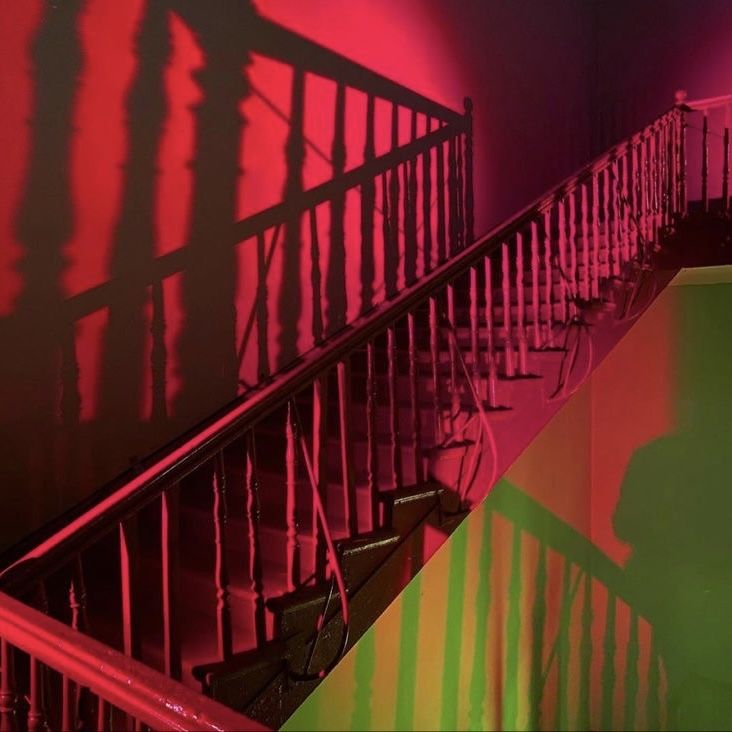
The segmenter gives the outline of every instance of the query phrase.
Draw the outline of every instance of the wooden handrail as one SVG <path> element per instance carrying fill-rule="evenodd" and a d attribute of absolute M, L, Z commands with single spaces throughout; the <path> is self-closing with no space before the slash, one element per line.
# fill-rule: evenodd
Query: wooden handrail
<path fill-rule="evenodd" d="M 690 101 L 683 102 L 694 111 L 702 111 L 723 106 L 732 105 L 732 95 L 720 95 L 722 96 L 711 97 Z"/>
<path fill-rule="evenodd" d="M 673 107 L 633 136 L 614 146 L 500 225 L 496 227 L 451 259 L 423 277 L 419 282 L 351 324 L 300 358 L 274 381 L 254 388 L 168 446 L 156 452 L 137 466 L 103 488 L 75 509 L 59 517 L 44 535 L 36 534 L 34 547 L 21 556 L 5 557 L 13 562 L 0 576 L 0 586 L 17 591 L 42 573 L 53 570 L 153 499 L 168 485 L 179 481 L 311 382 L 319 374 L 334 366 L 348 354 L 361 348 L 369 341 L 495 249 L 505 240 L 537 218 L 557 200 L 569 194 L 595 174 L 606 168 L 632 145 L 648 137 L 667 116 L 680 113 Z"/>
<path fill-rule="evenodd" d="M 5 594 L 0 592 L 0 639 L 28 654 L 51 669 L 87 688 L 102 699 L 156 730 L 208 730 L 212 731 L 251 730 L 266 730 L 264 726 L 186 687 L 182 684 L 32 608 Z"/>

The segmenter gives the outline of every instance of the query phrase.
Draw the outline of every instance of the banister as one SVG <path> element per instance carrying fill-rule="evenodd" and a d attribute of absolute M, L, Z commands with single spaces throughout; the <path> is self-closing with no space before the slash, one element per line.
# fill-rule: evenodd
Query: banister
<path fill-rule="evenodd" d="M 208 730 L 212 731 L 251 730 L 266 730 L 264 726 L 188 688 L 182 684 L 30 607 L 0 591 L 0 637 L 4 641 L 79 684 L 106 701 L 155 730 Z"/>
<path fill-rule="evenodd" d="M 732 95 L 720 95 L 722 96 L 711 97 L 690 101 L 685 99 L 683 103 L 694 111 L 701 111 L 729 105 L 732 105 Z"/>
<path fill-rule="evenodd" d="M 142 461 L 133 473 L 129 471 L 100 490 L 78 508 L 63 515 L 43 533 L 30 538 L 37 544 L 24 554 L 6 558 L 10 561 L 17 559 L 0 576 L 2 586 L 16 589 L 36 575 L 34 568 L 42 562 L 44 570 L 63 562 L 75 552 L 82 549 L 154 498 L 164 486 L 180 480 L 252 426 L 350 353 L 360 348 L 472 265 L 477 263 L 510 236 L 537 218 L 557 200 L 567 195 L 598 172 L 605 169 L 632 145 L 651 135 L 659 124 L 678 111 L 674 108 L 659 117 L 637 133 L 614 146 L 545 194 L 422 278 L 418 284 L 406 289 L 383 306 L 357 319 L 323 344 L 314 348 L 281 373 L 275 381 L 259 386 L 234 401 L 181 438 Z"/>

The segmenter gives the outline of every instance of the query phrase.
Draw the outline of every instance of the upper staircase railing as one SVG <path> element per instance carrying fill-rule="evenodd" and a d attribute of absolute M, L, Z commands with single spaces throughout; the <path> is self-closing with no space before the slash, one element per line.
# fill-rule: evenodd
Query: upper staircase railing
<path fill-rule="evenodd" d="M 36 604 L 53 595 L 47 612 L 133 657 L 145 659 L 170 677 L 191 683 L 192 666 L 208 661 L 228 661 L 241 651 L 266 645 L 278 632 L 266 602 L 339 573 L 342 549 L 331 550 L 327 530 L 342 541 L 390 529 L 383 494 L 428 480 L 430 451 L 466 436 L 470 426 L 464 396 L 469 393 L 482 400 L 485 412 L 496 408 L 496 381 L 530 377 L 529 356 L 555 346 L 559 334 L 606 294 L 608 283 L 627 278 L 647 264 L 652 249 L 686 209 L 683 111 L 677 106 L 607 152 L 476 242 L 470 242 L 471 203 L 457 179 L 451 189 L 461 226 L 453 256 L 360 317 L 313 348 L 274 381 L 257 386 L 177 442 L 137 465 L 135 473 L 107 487 L 22 554 L 0 576 L 2 590 Z M 392 152 L 389 164 L 416 163 L 417 147 Z M 309 477 L 314 478 L 326 521 L 317 520 Z M 193 567 L 197 584 L 180 587 L 181 565 Z M 398 190 L 398 171 L 381 172 L 386 190 Z M 430 133 L 436 145 L 453 138 L 450 127 Z M 470 160 L 468 132 L 464 159 Z M 470 379 L 460 369 L 469 363 Z"/>
<path fill-rule="evenodd" d="M 685 115 L 684 125 L 687 139 L 686 148 L 689 168 L 700 175 L 694 177 L 691 182 L 692 187 L 689 197 L 696 203 L 691 212 L 698 210 L 703 214 L 716 213 L 728 217 L 730 210 L 730 128 L 732 122 L 732 95 L 727 95 L 687 101 L 685 91 L 678 91 L 677 102 Z"/>

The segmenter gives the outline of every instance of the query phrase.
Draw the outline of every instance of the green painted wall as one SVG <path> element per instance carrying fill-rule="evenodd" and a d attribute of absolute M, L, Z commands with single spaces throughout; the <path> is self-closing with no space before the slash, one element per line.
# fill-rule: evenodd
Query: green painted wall
<path fill-rule="evenodd" d="M 728 729 L 732 718 L 732 529 L 732 283 L 732 268 L 682 275 L 665 292 L 510 469 L 483 504 L 477 508 L 285 726 L 287 730 L 478 729 Z"/>

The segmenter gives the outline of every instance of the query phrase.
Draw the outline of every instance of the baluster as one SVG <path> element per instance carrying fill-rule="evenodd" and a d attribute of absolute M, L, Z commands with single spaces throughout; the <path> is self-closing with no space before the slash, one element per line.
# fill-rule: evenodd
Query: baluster
<path fill-rule="evenodd" d="M 663 215 L 663 225 L 665 229 L 670 224 L 668 215 L 669 209 L 668 191 L 669 183 L 669 159 L 668 155 L 669 149 L 669 118 L 668 114 L 664 116 L 661 129 L 662 131 L 660 142 L 661 148 L 662 174 L 662 182 L 660 187 L 661 203 Z"/>
<path fill-rule="evenodd" d="M 410 388 L 410 395 L 412 406 L 412 443 L 414 462 L 415 483 L 419 484 L 424 481 L 421 439 L 421 419 L 419 395 L 417 353 L 414 313 L 410 312 L 407 316 L 408 334 L 408 345 Z"/>
<path fill-rule="evenodd" d="M 518 371 L 520 375 L 524 376 L 528 374 L 528 347 L 525 329 L 525 301 L 524 278 L 523 237 L 521 233 L 516 233 L 516 276 L 517 306 L 516 335 L 518 350 Z"/>
<path fill-rule="evenodd" d="M 466 238 L 468 246 L 474 242 L 474 204 L 473 181 L 473 104 L 471 99 L 467 97 L 464 100 L 465 122 L 465 222 Z"/>
<path fill-rule="evenodd" d="M 531 267 L 533 320 L 532 318 L 533 349 L 538 350 L 541 346 L 541 334 L 540 311 L 541 307 L 539 289 L 539 272 L 540 268 L 539 257 L 539 244 L 538 225 L 537 221 L 531 221 Z"/>
<path fill-rule="evenodd" d="M 459 251 L 464 247 L 465 241 L 464 198 L 463 161 L 463 139 L 460 133 L 455 138 L 456 162 L 455 161 L 456 173 L 456 191 L 455 195 L 456 201 L 456 239 Z"/>
<path fill-rule="evenodd" d="M 265 237 L 264 232 L 260 232 L 256 238 L 257 268 L 256 311 L 258 362 L 257 369 L 259 380 L 267 380 L 271 373 L 269 358 L 268 312 L 267 265 L 265 250 Z M 315 317 L 313 317 L 313 335 L 317 342 L 316 330 Z M 319 302 L 319 298 L 313 290 L 313 303 Z M 313 211 L 311 211 L 311 225 L 312 221 Z M 312 260 L 315 261 L 315 253 Z"/>
<path fill-rule="evenodd" d="M 14 664 L 14 653 L 12 647 L 5 638 L 0 638 L 0 732 L 10 732 L 16 728 L 16 707 L 17 699 L 15 691 Z"/>
<path fill-rule="evenodd" d="M 296 469 L 295 428 L 291 402 L 288 401 L 285 424 L 286 450 L 285 458 L 286 470 L 286 526 L 287 548 L 287 592 L 293 592 L 300 584 L 300 547 L 299 543 L 296 507 Z"/>
<path fill-rule="evenodd" d="M 448 191 L 449 213 L 449 256 L 453 256 L 458 252 L 459 244 L 458 233 L 459 229 L 457 205 L 458 198 L 457 185 L 457 174 L 456 167 L 457 163 L 456 156 L 456 150 L 457 140 L 453 135 L 448 142 Z"/>
<path fill-rule="evenodd" d="M 376 364 L 375 355 L 375 344 L 373 340 L 369 340 L 367 344 L 367 381 L 366 385 L 367 397 L 367 487 L 369 499 L 371 530 L 376 530 L 379 525 L 379 496 L 378 479 L 379 475 L 378 460 L 377 406 Z"/>
<path fill-rule="evenodd" d="M 648 229 L 648 181 L 647 177 L 648 173 L 648 168 L 646 148 L 646 141 L 644 137 L 641 137 L 640 146 L 640 223 L 641 235 L 644 243 L 648 244 L 650 240 L 650 233 Z"/>
<path fill-rule="evenodd" d="M 337 332 L 345 325 L 348 311 L 348 295 L 346 285 L 345 207 L 346 203 L 346 191 L 342 189 L 334 193 L 329 202 L 330 216 L 329 251 L 325 288 L 325 331 L 327 335 Z M 331 155 L 333 180 L 341 179 L 345 170 L 346 162 L 345 121 L 346 95 L 345 85 L 339 82 L 336 87 L 335 109 Z"/>
<path fill-rule="evenodd" d="M 479 339 L 478 295 L 478 273 L 476 267 L 470 267 L 470 309 L 469 313 L 470 321 L 470 329 L 471 351 L 473 378 L 476 390 L 480 390 L 480 372 L 479 349 L 478 343 Z"/>
<path fill-rule="evenodd" d="M 569 295 L 567 266 L 566 257 L 566 222 L 565 205 L 564 198 L 558 202 L 558 220 L 559 234 L 558 241 L 559 263 L 560 318 L 563 323 L 566 323 L 568 319 L 568 299 Z"/>
<path fill-rule="evenodd" d="M 432 215 L 431 211 L 432 203 L 431 199 L 432 195 L 431 166 L 431 147 L 426 147 L 422 154 L 422 201 L 423 205 L 422 214 L 423 256 L 423 271 L 425 274 L 431 271 L 432 267 Z M 431 131 L 432 119 L 428 115 L 426 118 L 426 136 L 429 137 Z"/>
<path fill-rule="evenodd" d="M 399 209 L 400 189 L 398 165 L 390 171 L 389 194 L 389 205 L 384 214 L 390 213 L 388 229 L 389 239 L 385 242 L 386 250 L 384 258 L 384 274 L 387 298 L 393 298 L 398 293 L 398 272 L 400 255 L 399 248 Z M 396 150 L 399 146 L 398 137 L 399 123 L 398 106 L 395 102 L 392 106 L 391 143 L 392 150 Z"/>
<path fill-rule="evenodd" d="M 603 170 L 603 218 L 605 238 L 604 254 L 601 267 L 601 277 L 609 277 L 611 274 L 610 252 L 612 236 L 610 218 L 610 170 L 608 165 Z"/>
<path fill-rule="evenodd" d="M 487 398 L 490 409 L 498 409 L 497 392 L 497 369 L 495 353 L 493 318 L 492 265 L 490 256 L 485 256 L 484 261 L 485 293 L 485 316 L 486 322 L 487 344 L 488 376 Z"/>
<path fill-rule="evenodd" d="M 375 267 L 374 256 L 374 218 L 376 187 L 374 178 L 370 176 L 361 184 L 361 312 L 366 313 L 373 307 Z M 368 165 L 376 158 L 375 143 L 375 97 L 370 93 L 367 98 L 366 127 L 366 133 L 364 151 L 364 164 Z"/>
<path fill-rule="evenodd" d="M 443 440 L 442 418 L 441 413 L 440 390 L 440 381 L 438 372 L 439 358 L 439 323 L 437 302 L 435 297 L 430 297 L 429 302 L 430 351 L 432 375 L 433 406 L 435 425 L 435 443 L 439 445 Z"/>
<path fill-rule="evenodd" d="M 668 219 L 668 224 L 672 223 L 678 202 L 676 194 L 677 192 L 677 165 L 678 157 L 676 147 L 676 113 L 670 112 L 666 122 L 666 134 L 668 147 L 666 168 L 668 169 L 668 185 L 667 200 L 666 204 L 669 210 Z"/>
<path fill-rule="evenodd" d="M 649 213 L 650 235 L 650 242 L 657 242 L 658 220 L 658 172 L 657 168 L 656 139 L 657 130 L 655 124 L 651 130 L 648 141 L 649 153 L 649 180 L 650 190 Z"/>
<path fill-rule="evenodd" d="M 42 681 L 41 664 L 32 654 L 29 658 L 29 688 L 27 722 L 29 732 L 41 732 L 46 729 L 42 700 Z"/>
<path fill-rule="evenodd" d="M 71 627 L 76 630 L 89 631 L 86 588 L 81 554 L 76 554 L 69 591 L 69 604 L 71 612 Z M 88 722 L 89 702 L 89 689 L 73 683 L 71 684 L 73 708 L 72 716 L 76 721 L 77 726 L 83 726 Z"/>
<path fill-rule="evenodd" d="M 654 232 L 654 236 L 657 242 L 663 225 L 662 201 L 663 199 L 663 185 L 662 156 L 663 147 L 661 125 L 657 123 L 654 128 L 654 211 L 655 215 Z"/>
<path fill-rule="evenodd" d="M 133 516 L 119 523 L 118 527 L 119 537 L 121 582 L 123 653 L 134 658 L 139 658 L 138 610 L 135 594 L 138 587 L 139 558 L 138 543 L 138 530 L 137 517 Z"/>
<path fill-rule="evenodd" d="M 167 351 L 165 341 L 166 327 L 164 305 L 163 286 L 161 280 L 157 280 L 152 283 L 151 292 L 152 316 L 150 330 L 152 339 L 151 360 L 152 388 L 152 421 L 167 419 L 166 377 Z"/>
<path fill-rule="evenodd" d="M 393 325 L 387 329 L 387 346 L 389 413 L 390 427 L 392 484 L 395 489 L 400 489 L 402 484 L 401 448 L 399 427 L 398 410 L 397 373 L 395 331 Z"/>
<path fill-rule="evenodd" d="M 312 331 L 313 341 L 316 345 L 322 343 L 324 332 L 324 327 L 322 301 L 322 284 L 321 261 L 317 216 L 317 210 L 314 206 L 309 212 L 311 252 L 311 281 L 312 303 Z M 263 308 L 266 313 L 266 300 Z M 266 288 L 263 295 L 266 299 Z"/>
<path fill-rule="evenodd" d="M 100 696 L 97 697 L 97 716 L 96 729 L 100 732 L 105 732 L 111 728 L 110 721 L 110 707 L 107 701 Z"/>
<path fill-rule="evenodd" d="M 328 404 L 328 391 L 329 373 L 321 373 L 313 382 L 313 471 L 323 509 L 327 514 L 328 472 L 327 450 L 328 436 L 327 426 Z M 314 570 L 317 578 L 321 580 L 325 579 L 327 556 L 327 548 L 323 531 L 318 518 L 316 506 L 317 500 L 313 495 L 312 530 L 315 546 Z"/>
<path fill-rule="evenodd" d="M 630 261 L 630 212 L 628 203 L 629 201 L 629 158 L 627 148 L 623 153 L 620 163 L 621 187 L 622 234 L 622 239 L 621 256 L 624 263 Z"/>
<path fill-rule="evenodd" d="M 613 276 L 618 277 L 621 271 L 621 261 L 620 257 L 621 245 L 621 219 L 619 213 L 619 199 L 618 162 L 616 158 L 611 164 L 612 178 L 612 192 L 611 196 L 612 204 L 611 208 L 612 228 L 612 272 Z"/>
<path fill-rule="evenodd" d="M 254 625 L 258 647 L 266 641 L 266 621 L 263 588 L 263 582 L 259 533 L 260 514 L 259 483 L 257 472 L 256 447 L 254 432 L 250 430 L 245 437 L 245 509 L 248 533 L 248 577 L 252 593 L 254 597 L 253 605 Z"/>
<path fill-rule="evenodd" d="M 709 162 L 708 137 L 708 116 L 706 108 L 703 116 L 702 139 L 702 158 L 701 181 L 701 187 L 702 205 L 704 213 L 708 213 L 709 209 L 708 192 L 708 166 Z"/>
<path fill-rule="evenodd" d="M 181 676 L 181 659 L 178 615 L 179 601 L 179 502 L 178 487 L 174 486 L 161 493 L 160 500 L 161 532 L 161 548 L 163 632 L 164 671 L 167 676 L 179 680 Z"/>
<path fill-rule="evenodd" d="M 74 706 L 73 696 L 74 692 L 74 684 L 66 674 L 62 674 L 62 681 L 61 698 L 62 702 L 61 727 L 62 730 L 76 730 L 76 721 L 73 714 Z M 128 716 L 127 721 L 127 728 L 130 730 L 136 730 L 137 728 L 132 718 Z"/>
<path fill-rule="evenodd" d="M 677 166 L 678 174 L 677 178 L 678 194 L 678 211 L 684 216 L 687 211 L 686 166 L 687 168 L 686 153 L 686 113 L 680 110 L 678 112 L 678 126 L 677 130 L 678 142 L 678 151 Z"/>
<path fill-rule="evenodd" d="M 545 273 L 544 294 L 546 315 L 545 318 L 545 345 L 551 348 L 554 348 L 553 325 L 554 316 L 553 311 L 553 270 L 551 246 L 551 209 L 548 208 L 544 213 L 544 267 Z"/>
<path fill-rule="evenodd" d="M 638 214 L 638 193 L 640 182 L 638 152 L 637 146 L 634 142 L 632 146 L 632 165 L 633 169 L 632 174 L 631 193 L 631 210 L 634 218 L 634 222 L 632 227 L 631 250 L 634 257 L 638 257 L 638 223 L 639 219 Z"/>
<path fill-rule="evenodd" d="M 582 183 L 580 190 L 581 194 L 580 203 L 580 216 L 582 243 L 582 274 L 580 294 L 581 298 L 585 301 L 589 301 L 590 297 L 589 252 L 588 195 L 588 188 L 586 183 Z"/>
<path fill-rule="evenodd" d="M 460 396 L 458 384 L 458 358 L 454 339 L 450 338 L 448 343 L 450 364 L 451 413 L 451 427 L 453 436 L 458 440 L 456 423 L 459 418 L 460 408 Z M 447 296 L 447 314 L 450 323 L 454 326 L 456 322 L 455 315 L 454 286 L 451 282 L 446 288 Z"/>
<path fill-rule="evenodd" d="M 341 471 L 345 521 L 349 536 L 356 536 L 358 532 L 358 513 L 352 457 L 353 453 L 353 445 L 351 437 L 351 426 L 350 403 L 351 398 L 350 377 L 350 359 L 347 357 L 337 363 L 338 402 L 340 437 L 341 459 Z"/>
<path fill-rule="evenodd" d="M 417 189 L 416 170 L 416 158 L 411 158 L 403 166 L 403 173 L 404 179 L 403 183 L 404 193 L 403 209 L 404 227 L 404 273 L 406 286 L 412 285 L 416 279 L 417 245 L 416 202 Z M 414 109 L 411 114 L 410 141 L 414 144 L 417 135 L 416 128 L 417 115 Z"/>
<path fill-rule="evenodd" d="M 598 300 L 600 296 L 599 290 L 600 262 L 599 258 L 601 242 L 600 235 L 600 230 L 599 177 L 597 172 L 593 172 L 592 179 L 592 232 L 593 240 L 591 274 L 591 299 Z"/>
<path fill-rule="evenodd" d="M 224 456 L 220 451 L 215 459 L 212 472 L 213 512 L 215 551 L 215 573 L 217 632 L 218 655 L 221 660 L 228 660 L 233 653 L 228 562 L 227 539 L 227 522 L 228 518 L 227 501 L 227 487 Z"/>
<path fill-rule="evenodd" d="M 722 211 L 726 213 L 729 209 L 729 154 L 730 144 L 729 127 L 726 123 L 724 130 L 723 137 L 722 181 Z M 727 108 L 727 115 L 729 115 L 729 108 Z"/>
<path fill-rule="evenodd" d="M 504 373 L 509 378 L 515 377 L 515 367 L 511 328 L 511 304 L 510 291 L 511 287 L 510 276 L 510 266 L 508 245 L 505 241 L 502 245 L 502 291 L 503 313 L 504 337 Z"/>
<path fill-rule="evenodd" d="M 444 162 L 445 150 L 445 144 L 441 143 L 435 147 L 436 155 L 436 180 L 437 202 L 437 243 L 438 263 L 442 263 L 447 256 L 445 198 L 445 166 Z"/>
<path fill-rule="evenodd" d="M 568 240 L 570 260 L 569 265 L 569 277 L 570 281 L 569 285 L 570 293 L 573 302 L 570 303 L 570 315 L 576 316 L 576 305 L 574 301 L 577 294 L 577 271 L 578 267 L 577 256 L 577 240 L 576 217 L 576 194 L 573 190 L 568 196 L 569 202 L 569 233 Z"/>

